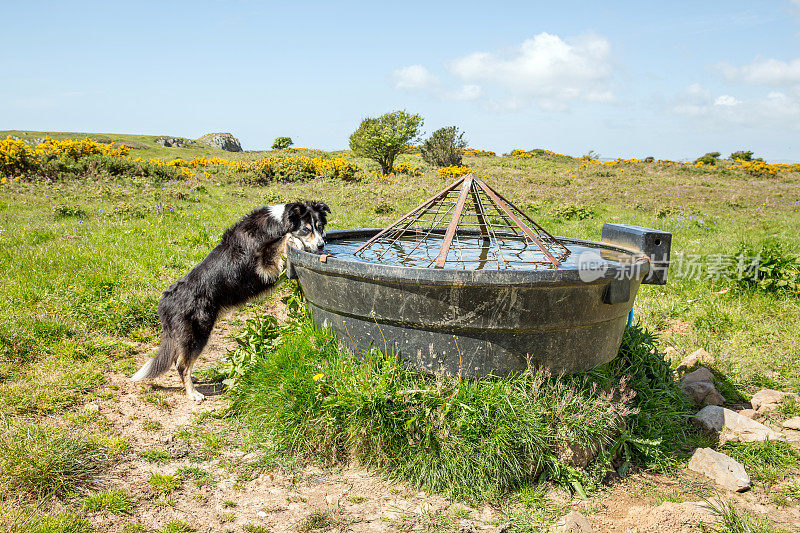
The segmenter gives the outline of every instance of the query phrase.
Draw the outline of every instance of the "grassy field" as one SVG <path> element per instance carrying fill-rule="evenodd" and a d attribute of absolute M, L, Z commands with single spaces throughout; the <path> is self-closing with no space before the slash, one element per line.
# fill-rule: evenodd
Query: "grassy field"
<path fill-rule="evenodd" d="M 134 372 L 137 352 L 158 342 L 159 329 L 156 306 L 160 293 L 206 255 L 226 228 L 256 206 L 299 199 L 322 199 L 332 207 L 329 229 L 383 226 L 453 180 L 425 167 L 418 155 L 403 155 L 399 160 L 421 168 L 422 175 L 378 177 L 374 163 L 337 152 L 366 171 L 353 180 L 318 178 L 253 186 L 225 167 L 206 167 L 195 178 L 158 182 L 134 176 L 87 175 L 57 180 L 7 180 L 0 196 L 0 419 L 4 436 L 0 441 L 0 487 L 6 511 L 18 503 L 53 502 L 51 517 L 74 520 L 74 529 L 39 529 L 43 531 L 82 531 L 80 505 L 108 505 L 127 509 L 133 504 L 118 492 L 82 503 L 96 469 L 130 453 L 121 437 L 85 415 L 84 405 L 98 399 L 113 399 L 118 394 L 112 376 Z M 791 291 L 768 292 L 743 288 L 719 272 L 746 245 L 756 250 L 768 240 L 783 242 L 787 258 L 800 251 L 800 173 L 783 171 L 772 177 L 753 177 L 728 160 L 708 168 L 670 162 L 621 162 L 611 165 L 588 165 L 578 159 L 546 153 L 533 157 L 466 157 L 463 162 L 554 234 L 599 239 L 602 222 L 630 223 L 673 232 L 673 266 L 666 286 L 642 286 L 634 308 L 634 319 L 658 335 L 658 347 L 674 346 L 682 356 L 702 347 L 713 354 L 722 392 L 733 402 L 765 386 L 800 394 L 800 298 Z M 165 148 L 155 145 L 153 136 L 97 134 L 95 140 L 122 142 L 131 148 L 130 157 L 171 159 L 215 156 L 246 162 L 274 154 L 270 152 L 229 153 L 205 147 Z M 56 449 L 63 451 L 57 482 L 45 466 Z M 42 132 L 0 131 L 0 137 L 43 138 Z M 82 134 L 50 133 L 54 139 L 81 138 Z M 320 155 L 319 151 L 299 150 L 277 154 Z M 32 444 L 19 448 L 25 438 Z"/>

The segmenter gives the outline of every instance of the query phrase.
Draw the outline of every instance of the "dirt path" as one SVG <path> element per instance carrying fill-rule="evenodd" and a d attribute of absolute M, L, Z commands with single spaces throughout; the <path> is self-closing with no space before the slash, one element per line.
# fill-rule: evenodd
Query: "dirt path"
<path fill-rule="evenodd" d="M 186 400 L 176 372 L 171 371 L 151 384 L 135 384 L 122 374 L 108 375 L 112 397 L 95 401 L 88 408 L 97 411 L 97 425 L 121 436 L 132 446 L 122 460 L 102 477 L 103 487 L 129 490 L 137 505 L 130 515 L 115 515 L 105 512 L 89 514 L 89 519 L 99 532 L 162 531 L 170 522 L 181 521 L 200 532 L 335 531 L 457 531 L 461 520 L 468 517 L 479 531 L 494 531 L 509 518 L 488 505 L 478 509 L 413 490 L 355 466 L 328 469 L 306 466 L 288 470 L 264 464 L 262 456 L 250 448 L 245 432 L 232 421 L 219 419 L 229 402 L 217 384 L 201 384 L 197 387 L 207 398 L 201 403 Z M 679 479 L 640 475 L 616 484 L 583 503 L 554 490 L 543 507 L 559 515 L 575 508 L 588 517 L 595 531 L 628 532 L 680 532 L 699 531 L 699 524 L 715 519 L 702 505 L 703 494 L 713 493 L 713 488 L 687 473 Z M 797 506 L 777 508 L 761 489 L 741 495 L 725 495 L 751 511 L 782 524 L 800 524 L 800 511 Z M 220 322 L 198 364 L 198 369 L 218 362 L 234 345 L 231 321 Z M 174 476 L 179 486 L 171 492 L 154 490 L 149 479 L 154 475 Z M 155 347 L 143 345 L 136 362 L 143 364 L 152 354 Z"/>

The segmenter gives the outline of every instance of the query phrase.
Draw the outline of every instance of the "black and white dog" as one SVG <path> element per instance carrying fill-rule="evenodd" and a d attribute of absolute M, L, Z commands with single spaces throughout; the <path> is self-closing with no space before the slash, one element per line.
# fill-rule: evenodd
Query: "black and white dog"
<path fill-rule="evenodd" d="M 220 311 L 240 305 L 274 287 L 283 269 L 287 246 L 313 252 L 321 252 L 324 246 L 324 229 L 330 208 L 323 202 L 296 202 L 262 207 L 252 212 L 226 231 L 221 241 L 202 262 L 164 292 L 159 302 L 158 310 L 162 328 L 161 342 L 158 353 L 130 378 L 134 381 L 154 378 L 164 373 L 175 363 L 189 399 L 200 401 L 204 399 L 204 395 L 195 390 L 191 378 L 192 367 L 205 346 Z"/>

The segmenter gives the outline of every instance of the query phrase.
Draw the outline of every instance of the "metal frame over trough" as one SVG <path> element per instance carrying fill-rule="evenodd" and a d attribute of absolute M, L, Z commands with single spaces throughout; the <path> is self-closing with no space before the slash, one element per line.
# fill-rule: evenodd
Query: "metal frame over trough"
<path fill-rule="evenodd" d="M 587 369 L 615 358 L 640 283 L 665 284 L 672 234 L 635 226 L 604 224 L 602 242 L 557 237 L 559 242 L 630 254 L 631 265 L 609 263 L 588 273 L 579 267 L 543 269 L 468 270 L 453 268 L 421 268 L 392 265 L 311 253 L 289 248 L 287 271 L 290 277 L 298 278 L 315 323 L 335 330 L 341 344 L 362 352 L 374 347 L 384 350 L 398 350 L 403 363 L 422 372 L 477 377 L 489 375 L 502 376 L 525 369 L 530 364 L 548 368 L 555 373 Z M 369 240 L 384 229 L 331 230 L 326 237 L 327 243 L 356 239 Z"/>

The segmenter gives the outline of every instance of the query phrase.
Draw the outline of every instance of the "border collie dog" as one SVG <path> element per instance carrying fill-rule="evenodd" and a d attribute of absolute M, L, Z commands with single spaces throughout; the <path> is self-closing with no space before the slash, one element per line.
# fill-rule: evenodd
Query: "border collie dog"
<path fill-rule="evenodd" d="M 330 208 L 323 202 L 295 202 L 286 204 L 266 206 L 255 210 L 226 231 L 221 241 L 202 262 L 164 292 L 158 304 L 158 310 L 162 328 L 161 343 L 157 354 L 130 378 L 134 381 L 157 378 L 175 364 L 189 398 L 200 402 L 204 395 L 194 389 L 191 376 L 192 368 L 208 340 L 220 311 L 240 305 L 274 287 L 283 269 L 287 246 L 318 253 L 324 248 L 324 229 Z"/>

